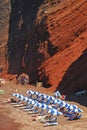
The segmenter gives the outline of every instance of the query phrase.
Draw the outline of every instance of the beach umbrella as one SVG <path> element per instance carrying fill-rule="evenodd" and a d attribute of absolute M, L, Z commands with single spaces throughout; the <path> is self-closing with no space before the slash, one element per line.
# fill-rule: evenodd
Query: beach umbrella
<path fill-rule="evenodd" d="M 53 99 L 53 104 L 56 105 L 60 105 L 61 104 L 62 106 L 63 102 L 62 104 L 63 101 L 59 99 L 55 99 L 54 101 Z"/>
<path fill-rule="evenodd" d="M 34 100 L 30 100 L 32 101 L 29 101 L 26 107 L 23 108 L 28 110 L 26 111 L 33 110 L 35 106 L 34 105 L 38 102 Z"/>
<path fill-rule="evenodd" d="M 57 97 L 55 98 L 60 97 L 61 97 L 61 95 L 59 91 L 55 91 L 57 92 L 54 92 L 54 97 Z"/>
<path fill-rule="evenodd" d="M 49 106 L 43 103 L 36 102 L 34 106 L 44 109 L 49 109 L 53 107 L 51 106 Z"/>
<path fill-rule="evenodd" d="M 70 104 L 66 103 L 66 102 L 59 99 L 57 99 L 53 101 L 53 107 L 57 108 L 61 108 L 65 107 L 66 108 L 70 106 Z"/>
<path fill-rule="evenodd" d="M 68 111 L 71 112 L 83 112 L 83 110 L 79 108 L 77 107 L 79 106 L 73 105 L 69 105 L 71 106 L 67 107 Z"/>
<path fill-rule="evenodd" d="M 33 91 L 31 90 L 27 90 L 27 92 L 25 93 L 29 94 L 33 94 Z"/>
<path fill-rule="evenodd" d="M 54 96 L 50 96 L 50 98 L 53 102 L 56 98 Z"/>
<path fill-rule="evenodd" d="M 52 107 L 53 106 L 49 106 L 45 104 L 42 104 L 42 109 L 51 109 Z"/>
<path fill-rule="evenodd" d="M 57 110 L 53 108 L 51 109 L 49 109 L 48 114 L 51 114 L 53 116 L 58 116 L 62 114 L 62 113 Z"/>
<path fill-rule="evenodd" d="M 54 103 L 52 102 L 56 99 L 52 96 L 47 95 L 45 94 L 41 94 L 41 92 L 38 96 L 37 100 L 40 102 L 47 104 Z"/>
<path fill-rule="evenodd" d="M 29 98 L 25 96 L 24 96 L 23 100 L 26 102 L 31 102 L 33 100 Z"/>
<path fill-rule="evenodd" d="M 20 94 L 16 93 L 15 93 L 11 96 L 14 96 L 21 99 L 22 101 L 24 97 L 24 96 Z"/>
<path fill-rule="evenodd" d="M 43 103 L 46 102 L 47 102 L 47 101 L 50 97 L 50 96 L 43 94 L 39 94 L 37 100 Z"/>
<path fill-rule="evenodd" d="M 36 91 L 33 91 L 29 90 L 25 93 L 30 94 L 38 95 L 40 93 Z"/>
<path fill-rule="evenodd" d="M 39 93 L 38 96 L 38 98 L 41 97 L 45 99 L 45 98 L 49 98 L 50 96 L 45 94 Z"/>
<path fill-rule="evenodd" d="M 34 112 L 38 112 L 36 111 L 40 110 L 40 115 L 43 115 L 45 111 L 46 114 L 50 108 L 51 110 L 52 108 L 52 106 L 49 106 L 43 103 L 38 103 L 40 102 L 34 104 L 34 106 L 35 110 L 34 108 Z"/>
<path fill-rule="evenodd" d="M 36 102 L 34 105 L 34 107 L 43 109 L 43 110 L 47 109 L 51 109 L 52 107 L 53 106 L 49 106 L 43 103 Z"/>
<path fill-rule="evenodd" d="M 59 105 L 60 108 L 64 108 L 62 107 L 69 108 L 70 106 L 70 104 L 64 101 L 62 101 Z"/>
<path fill-rule="evenodd" d="M 38 101 L 35 101 L 27 97 L 17 93 L 13 94 L 13 96 L 15 96 L 21 100 L 22 101 L 24 101 L 28 103 L 24 108 L 25 109 L 29 108 L 33 108 L 35 103 Z"/>
<path fill-rule="evenodd" d="M 83 110 L 79 108 L 74 108 L 76 109 L 71 110 L 71 112 L 80 113 L 78 112 L 83 112 Z"/>
<path fill-rule="evenodd" d="M 47 99 L 45 103 L 48 104 L 52 104 L 56 98 L 52 96 L 47 95 L 47 98 L 45 99 Z"/>
<path fill-rule="evenodd" d="M 18 98 L 23 101 L 28 102 L 32 101 L 32 99 L 30 99 L 27 97 L 17 93 L 15 93 L 12 95 Z"/>
<path fill-rule="evenodd" d="M 75 105 L 71 105 L 67 108 L 70 109 L 72 109 L 70 110 L 75 109 L 79 107 Z"/>
<path fill-rule="evenodd" d="M 25 93 L 27 93 L 29 98 L 32 98 L 32 95 L 35 93 L 33 91 L 29 90 Z"/>
<path fill-rule="evenodd" d="M 51 97 L 49 95 L 43 94 L 42 93 L 42 97 L 45 99 Z"/>
<path fill-rule="evenodd" d="M 39 92 L 35 91 L 28 90 L 26 93 L 30 95 L 28 97 L 30 98 L 37 99 L 39 94 Z M 35 97 L 34 98 L 34 96 L 35 96 Z"/>

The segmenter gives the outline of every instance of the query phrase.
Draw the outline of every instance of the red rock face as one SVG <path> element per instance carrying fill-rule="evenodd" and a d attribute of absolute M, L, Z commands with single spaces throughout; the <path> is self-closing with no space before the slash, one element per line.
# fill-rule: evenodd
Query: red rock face
<path fill-rule="evenodd" d="M 45 87 L 49 87 L 49 90 L 56 91 L 54 90 L 58 89 L 64 93 L 72 92 L 87 88 L 86 86 L 87 82 L 87 64 L 86 58 L 87 52 L 87 1 L 85 0 L 65 0 L 41 0 L 37 2 L 36 1 L 22 0 L 11 0 L 11 4 L 8 0 L 4 2 L 2 0 L 2 6 L 4 3 L 4 7 L 6 10 L 6 15 L 9 20 L 9 22 L 4 19 L 3 17 L 3 23 L 4 27 L 0 26 L 1 28 L 1 32 L 4 28 L 5 36 L 1 41 L 4 45 L 4 39 L 7 40 L 7 45 L 8 53 L 6 53 L 6 57 L 8 58 L 8 72 L 12 74 L 17 74 L 23 72 L 27 72 L 25 73 L 29 74 L 30 79 L 30 83 L 34 83 L 37 81 L 42 81 Z M 6 2 L 8 6 L 5 6 Z M 8 39 L 4 38 L 8 36 Z M 8 28 L 9 26 L 9 30 L 8 32 Z"/>
<path fill-rule="evenodd" d="M 86 10 L 87 3 L 85 0 L 83 1 L 76 0 L 71 2 L 68 0 L 69 1 L 64 3 L 60 3 L 60 6 L 56 5 L 54 9 L 51 8 L 49 14 L 47 22 L 49 32 L 50 36 L 50 39 L 53 45 L 57 47 L 59 51 L 53 56 L 45 62 L 43 63 L 42 67 L 45 68 L 45 72 L 49 77 L 49 84 L 50 82 L 52 87 L 49 89 L 54 90 L 58 89 L 61 90 L 63 92 L 69 93 L 75 91 L 86 89 L 87 89 L 86 84 L 87 84 L 86 80 L 87 80 L 87 74 L 86 63 L 87 65 L 86 57 L 85 57 L 87 54 L 87 44 L 86 40 L 87 34 L 87 24 L 86 26 L 87 18 L 87 8 Z"/>
<path fill-rule="evenodd" d="M 0 65 L 3 64 L 5 64 L 5 48 L 4 48 L 7 43 L 8 39 L 9 24 L 10 12 L 10 1 L 8 0 L 2 1 L 4 0 L 0 0 Z"/>

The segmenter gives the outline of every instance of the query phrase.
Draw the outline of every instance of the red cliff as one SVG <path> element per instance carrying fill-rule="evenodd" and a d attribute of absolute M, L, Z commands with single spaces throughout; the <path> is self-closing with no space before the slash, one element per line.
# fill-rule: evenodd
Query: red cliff
<path fill-rule="evenodd" d="M 8 73 L 13 74 L 19 74 L 23 72 L 27 73 L 30 78 L 30 83 L 36 83 L 36 81 L 42 81 L 44 86 L 50 88 L 48 89 L 54 91 L 58 89 L 62 92 L 69 93 L 80 90 L 87 89 L 87 59 L 86 61 L 87 53 L 87 1 L 85 0 L 58 0 L 40 0 L 38 1 L 34 0 L 28 1 L 30 0 L 10 0 L 1 1 L 0 9 L 1 13 L 0 26 L 1 30 L 0 33 L 2 33 L 0 36 L 0 44 L 3 48 L 0 52 L 4 56 L 0 57 L 1 61 L 6 58 L 8 59 Z M 4 44 L 7 44 L 5 53 Z"/>

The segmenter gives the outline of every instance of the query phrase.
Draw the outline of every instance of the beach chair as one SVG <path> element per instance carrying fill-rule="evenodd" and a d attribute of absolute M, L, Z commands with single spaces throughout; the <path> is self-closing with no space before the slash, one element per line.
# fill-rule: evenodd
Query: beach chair
<path fill-rule="evenodd" d="M 49 126 L 57 126 L 58 124 L 58 122 L 46 122 L 44 125 L 44 127 Z"/>
<path fill-rule="evenodd" d="M 73 114 L 75 115 L 72 114 L 72 116 L 70 116 L 68 120 L 69 120 L 73 121 L 72 120 L 80 119 L 82 117 L 81 113 L 79 116 L 79 114 L 77 115 Z"/>

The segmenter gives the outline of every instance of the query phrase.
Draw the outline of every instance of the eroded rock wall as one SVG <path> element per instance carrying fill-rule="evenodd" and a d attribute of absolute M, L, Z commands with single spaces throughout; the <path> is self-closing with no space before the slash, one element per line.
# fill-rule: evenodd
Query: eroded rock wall
<path fill-rule="evenodd" d="M 54 91 L 57 89 L 67 93 L 71 91 L 76 91 L 82 89 L 86 89 L 87 79 L 87 71 L 86 67 L 87 61 L 86 62 L 87 44 L 87 1 L 85 0 L 65 0 L 38 0 L 40 1 L 34 0 L 6 0 L 5 2 L 1 1 L 0 10 L 1 10 L 2 20 L 0 20 L 0 23 L 3 21 L 3 24 L 0 24 L 2 34 L 4 33 L 6 37 L 8 36 L 6 57 L 8 60 L 8 73 L 13 74 L 19 74 L 23 72 L 26 72 L 30 77 L 30 83 L 36 83 L 36 81 L 42 81 L 44 85 L 44 87 L 51 87 L 50 90 Z M 2 40 L 6 39 L 3 36 L 1 40 L 1 37 L 0 40 L 2 43 L 6 43 Z"/>
<path fill-rule="evenodd" d="M 5 49 L 6 51 L 5 46 L 7 44 L 9 32 L 9 26 L 10 12 L 11 11 L 10 8 L 10 0 L 3 0 L 5 1 L 1 0 L 0 1 L 0 65 L 3 64 L 5 64 Z"/>

